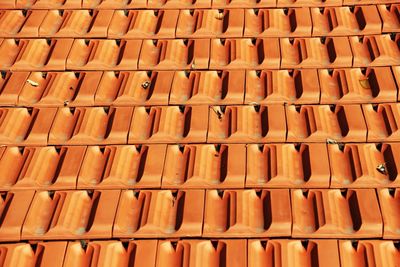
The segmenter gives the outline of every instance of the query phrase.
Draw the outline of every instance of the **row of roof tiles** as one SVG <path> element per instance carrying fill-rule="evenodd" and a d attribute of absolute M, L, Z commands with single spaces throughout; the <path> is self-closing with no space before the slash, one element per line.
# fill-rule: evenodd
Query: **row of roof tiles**
<path fill-rule="evenodd" d="M 369 240 L 354 241 L 350 240 L 324 240 L 248 239 L 187 239 L 183 240 L 141 240 L 119 241 L 115 240 L 103 241 L 76 241 L 40 242 L 33 244 L 26 243 L 4 244 L 0 245 L 0 264 L 5 267 L 22 267 L 26 266 L 49 267 L 73 266 L 80 267 L 88 266 L 111 267 L 127 266 L 188 267 L 219 267 L 223 266 L 242 267 L 254 267 L 269 266 L 284 267 L 325 266 L 329 267 L 396 266 L 400 263 L 399 243 L 395 241 Z"/>
<path fill-rule="evenodd" d="M 0 108 L 0 143 L 8 145 L 48 145 L 117 144 L 162 143 L 235 143 L 298 142 L 387 142 L 400 141 L 400 133 L 398 126 L 400 119 L 400 104 L 367 104 L 363 105 L 292 105 L 284 107 L 283 105 L 255 106 L 174 106 L 132 107 L 50 108 Z"/>
<path fill-rule="evenodd" d="M 108 105 L 113 106 L 121 106 L 188 105 L 208 104 L 213 105 L 272 104 L 290 103 L 295 104 L 337 104 L 398 102 L 400 98 L 398 90 L 400 86 L 400 66 L 390 67 L 328 69 L 262 70 L 180 71 L 110 71 L 102 72 L 98 71 L 90 72 L 3 72 L 0 78 L 0 105 L 5 106 L 50 107 L 73 106 L 71 107 Z"/>
<path fill-rule="evenodd" d="M 95 8 L 102 9 L 116 9 L 151 8 L 181 9 L 186 8 L 208 8 L 212 7 L 219 8 L 232 8 L 255 7 L 305 7 L 312 6 L 317 7 L 351 5 L 359 5 L 382 4 L 397 3 L 397 0 L 261 0 L 257 1 L 253 0 L 193 0 L 191 1 L 183 0 L 105 0 L 2 0 L 0 4 L 0 9 L 12 9 L 16 8 L 27 9 L 59 9 Z"/>
<path fill-rule="evenodd" d="M 370 35 L 400 31 L 400 18 L 399 14 L 400 4 L 388 5 L 373 6 L 341 7 L 313 8 L 265 9 L 233 9 L 219 10 L 215 9 L 197 10 L 86 10 L 6 10 L 0 11 L 0 37 L 28 38 L 41 37 L 47 37 L 58 38 L 62 37 L 79 38 L 130 38 L 134 39 L 181 38 L 198 38 L 227 37 L 232 38 L 243 37 L 300 37 L 323 36 Z"/>
<path fill-rule="evenodd" d="M 72 146 L 20 147 L 0 147 L 0 190 L 20 190 L 35 189 L 58 190 L 80 189 L 179 188 L 221 189 L 226 188 L 365 188 L 400 187 L 400 143 L 368 144 L 268 144 L 264 145 L 252 144 L 230 144 L 146 145 Z"/>
<path fill-rule="evenodd" d="M 398 239 L 400 230 L 399 202 L 400 196 L 400 189 L 385 189 L 369 189 L 283 189 L 201 190 L 197 189 L 183 190 L 95 190 L 53 191 L 12 191 L 1 193 L 0 198 L 1 215 L 0 240 L 5 241 L 28 240 L 138 238 L 207 237 L 221 238 L 242 237 L 345 238 L 371 238 Z"/>
<path fill-rule="evenodd" d="M 54 39 L 2 39 L 0 46 L 0 69 L 7 70 L 130 70 L 142 69 L 146 70 L 197 69 L 268 69 L 291 68 L 330 68 L 353 67 L 387 66 L 400 64 L 400 33 L 379 35 L 343 37 L 283 38 L 201 39 L 140 40 Z"/>

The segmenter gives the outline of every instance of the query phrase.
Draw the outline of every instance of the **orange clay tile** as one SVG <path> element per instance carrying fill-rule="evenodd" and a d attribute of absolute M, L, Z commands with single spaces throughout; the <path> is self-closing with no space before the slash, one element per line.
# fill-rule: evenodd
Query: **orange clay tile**
<path fill-rule="evenodd" d="M 77 241 L 73 241 L 69 242 L 65 253 L 64 266 L 86 267 L 89 266 L 110 267 L 125 266 L 137 267 L 144 266 L 154 266 L 156 260 L 157 240 L 134 240 L 126 241 L 108 240 L 106 241 L 92 241 L 88 243 L 84 241 L 79 242 Z"/>
<path fill-rule="evenodd" d="M 354 57 L 353 66 L 356 67 L 387 66 L 390 65 L 400 65 L 400 49 L 398 44 L 400 40 L 400 34 L 381 34 L 383 35 L 361 36 L 362 37 L 355 36 L 349 37 Z"/>
<path fill-rule="evenodd" d="M 331 140 L 334 142 L 366 142 L 367 128 L 365 124 L 361 107 L 358 105 L 307 105 L 299 106 L 291 105 L 286 107 L 287 125 L 288 129 L 287 140 L 289 142 L 323 142 Z"/>
<path fill-rule="evenodd" d="M 81 1 L 83 0 L 15 0 L 16 2 L 15 7 L 19 9 L 76 9 L 81 8 Z"/>
<path fill-rule="evenodd" d="M 241 267 L 246 266 L 246 240 L 235 239 L 207 240 L 200 240 L 182 239 L 180 240 L 160 240 L 158 246 L 156 267 L 179 267 L 196 266 L 219 267 L 225 266 L 234 267 Z"/>
<path fill-rule="evenodd" d="M 147 0 L 81 0 L 82 2 L 82 8 L 106 9 L 128 9 L 145 8 L 147 4 Z"/>
<path fill-rule="evenodd" d="M 391 67 L 394 77 L 395 81 L 396 79 L 397 88 L 400 88 L 400 66 L 393 66 Z M 400 94 L 398 94 L 397 101 L 398 102 L 400 102 Z"/>
<path fill-rule="evenodd" d="M 20 235 L 25 216 L 27 212 L 33 198 L 35 191 L 26 190 L 19 192 L 0 192 L 0 214 L 1 218 L 0 233 L 0 241 L 16 241 L 20 240 Z M 0 246 L 0 252 L 1 250 L 1 244 Z M 0 255 L 0 260 L 2 257 Z"/>
<path fill-rule="evenodd" d="M 292 237 L 312 238 L 316 237 L 321 238 L 377 238 L 382 236 L 382 221 L 377 197 L 374 189 L 351 189 L 347 190 L 331 189 L 327 190 L 319 189 L 314 189 L 306 190 L 296 189 L 291 192 L 293 220 L 293 228 Z"/>
<path fill-rule="evenodd" d="M 175 72 L 170 95 L 169 102 L 171 104 L 223 104 L 242 104 L 244 96 L 245 76 L 245 71 L 230 71 L 222 70 L 220 71 L 179 71 Z"/>
<path fill-rule="evenodd" d="M 47 12 L 48 11 L 36 10 L 0 10 L 0 37 L 14 37 L 18 38 L 23 37 L 38 37 L 39 31 L 39 27 L 43 20 Z"/>
<path fill-rule="evenodd" d="M 22 235 L 22 239 L 36 240 L 59 239 L 102 238 L 111 238 L 112 227 L 116 209 L 120 193 L 118 190 L 92 191 L 85 191 L 45 191 L 37 192 L 30 207 L 23 225 Z"/>
<path fill-rule="evenodd" d="M 313 21 L 313 36 L 339 36 L 356 35 L 379 34 L 381 33 L 382 23 L 377 8 L 374 6 L 361 6 L 353 7 L 355 6 L 346 7 L 311 8 L 311 13 Z"/>
<path fill-rule="evenodd" d="M 398 169 L 400 169 L 400 159 L 399 157 L 400 145 L 396 143 L 385 144 L 329 144 L 328 147 L 332 176 L 331 181 L 331 188 L 368 188 L 395 187 L 399 186 L 400 180 L 398 177 Z"/>
<path fill-rule="evenodd" d="M 94 103 L 94 96 L 102 74 L 101 72 L 32 72 L 26 79 L 23 87 L 18 96 L 18 105 L 25 106 L 45 107 L 74 106 L 81 106 L 85 105 L 92 106 Z"/>
<path fill-rule="evenodd" d="M 377 7 L 381 16 L 383 26 L 382 31 L 382 33 L 400 32 L 400 4 L 397 4 L 393 3 L 395 4 L 385 5 L 378 5 Z"/>
<path fill-rule="evenodd" d="M 0 160 L 0 189 L 8 190 L 11 189 L 15 190 L 24 189 L 47 189 L 51 190 L 58 189 L 75 189 L 79 170 L 81 165 L 86 148 L 84 146 L 66 147 L 56 147 L 48 146 L 46 147 L 8 147 L 4 153 Z"/>
<path fill-rule="evenodd" d="M 208 68 L 209 54 L 209 47 L 210 43 L 209 39 L 174 39 L 172 40 L 143 40 L 142 48 L 140 53 L 140 57 L 138 65 L 139 69 L 169 70 L 174 69 L 204 69 Z"/>
<path fill-rule="evenodd" d="M 97 90 L 95 98 L 95 105 L 102 105 L 125 106 L 140 105 L 168 105 L 168 98 L 174 74 L 172 71 L 163 71 L 157 72 L 147 71 L 137 71 L 135 72 L 104 72 Z"/>
<path fill-rule="evenodd" d="M 56 113 L 56 108 L 0 108 L 0 143 L 10 145 L 46 145 L 49 131 Z"/>
<path fill-rule="evenodd" d="M 2 71 L 0 77 L 0 106 L 16 106 L 18 101 L 18 96 L 27 79 L 29 75 L 29 72 L 16 72 Z"/>
<path fill-rule="evenodd" d="M 278 69 L 280 65 L 280 59 L 279 42 L 277 38 L 261 38 L 255 39 L 245 38 L 243 39 L 212 39 L 211 42 L 210 69 L 266 69 L 264 68 Z"/>
<path fill-rule="evenodd" d="M 16 0 L 2 0 L 4 1 L 0 1 L 0 9 L 6 9 L 15 8 Z"/>
<path fill-rule="evenodd" d="M 277 0 L 277 6 L 280 7 L 317 7 L 336 6 L 341 6 L 342 4 L 342 0 Z"/>
<path fill-rule="evenodd" d="M 197 143 L 206 141 L 208 117 L 208 106 L 171 106 L 163 107 L 156 106 L 152 107 L 135 107 L 130 129 L 128 143 L 132 144 L 136 143 Z"/>
<path fill-rule="evenodd" d="M 263 104 L 287 103 L 300 104 L 319 104 L 320 92 L 317 70 L 300 69 L 292 70 L 251 70 L 246 72 L 246 94 L 245 103 L 248 104 L 254 103 Z"/>
<path fill-rule="evenodd" d="M 156 188 L 161 186 L 161 177 L 164 164 L 166 145 L 140 145 L 136 146 L 132 145 L 124 146 L 107 146 L 103 147 L 97 146 L 88 146 L 80 171 L 77 186 L 79 189 L 84 188 L 98 188 L 102 189 L 119 188 Z"/>
<path fill-rule="evenodd" d="M 137 69 L 137 65 L 141 44 L 141 40 L 117 40 L 105 39 L 99 40 L 93 39 L 89 40 L 85 39 L 76 39 L 73 44 L 67 60 L 67 68 L 73 70 L 133 70 Z"/>
<path fill-rule="evenodd" d="M 275 7 L 276 5 L 276 0 L 213 0 L 212 3 L 212 7 L 215 8 L 256 8 Z"/>
<path fill-rule="evenodd" d="M 212 144 L 206 144 L 202 145 L 169 145 L 167 150 L 162 180 L 162 188 L 243 188 L 246 174 L 246 161 L 245 146 L 232 144 L 228 145 Z"/>
<path fill-rule="evenodd" d="M 237 143 L 244 143 L 285 142 L 286 138 L 286 124 L 284 111 L 284 107 L 280 105 L 258 106 L 252 106 L 214 106 L 210 107 L 210 113 L 208 137 L 208 142 Z"/>
<path fill-rule="evenodd" d="M 259 240 L 255 239 L 248 239 L 247 252 L 248 267 L 277 266 L 290 266 L 294 267 L 313 266 L 340 267 L 338 248 L 337 240 L 320 240 L 316 239 L 306 240 L 301 240 L 263 239 Z"/>
<path fill-rule="evenodd" d="M 282 57 L 281 66 L 283 68 L 323 68 L 352 67 L 352 54 L 348 39 L 347 37 L 324 37 L 320 38 L 314 37 L 312 38 L 284 38 L 280 39 L 280 44 Z"/>
<path fill-rule="evenodd" d="M 147 38 L 175 38 L 175 30 L 179 14 L 179 10 L 116 10 L 111 21 L 108 31 L 108 38 L 148 39 Z"/>
<path fill-rule="evenodd" d="M 207 8 L 211 7 L 211 0 L 148 0 L 147 3 L 147 7 L 149 8 L 170 9 L 192 9 Z"/>
<path fill-rule="evenodd" d="M 176 30 L 176 36 L 180 38 L 202 38 L 217 37 L 221 38 L 230 37 L 242 37 L 244 22 L 244 13 L 243 9 L 227 9 L 225 10 L 209 9 L 207 10 L 181 10 Z"/>
<path fill-rule="evenodd" d="M 339 240 L 339 245 L 340 259 L 343 267 L 368 266 L 392 266 L 390 267 L 398 266 L 400 263 L 399 241 L 370 240 Z"/>
<path fill-rule="evenodd" d="M 343 0 L 343 5 L 369 5 L 374 4 L 372 5 L 383 4 L 398 3 L 398 0 Z"/>
<path fill-rule="evenodd" d="M 258 144 L 247 145 L 247 160 L 246 187 L 252 188 L 257 187 L 275 188 L 329 188 L 330 174 L 327 149 L 325 144 L 303 144 L 280 144 L 256 145 Z"/>
<path fill-rule="evenodd" d="M 396 188 L 385 188 L 378 190 L 378 194 L 380 202 L 381 211 L 384 224 L 383 238 L 388 239 L 400 239 L 400 219 L 399 215 L 400 203 L 400 189 Z"/>
<path fill-rule="evenodd" d="M 264 190 L 253 190 L 208 190 L 206 194 L 203 237 L 260 237 L 291 236 L 291 225 L 290 202 L 289 191 L 286 189 Z"/>
<path fill-rule="evenodd" d="M 368 142 L 393 141 L 400 141 L 400 131 L 398 125 L 400 121 L 400 104 L 395 103 L 391 104 L 383 104 L 366 104 L 362 106 L 363 110 L 368 131 L 368 136 L 367 138 Z"/>
<path fill-rule="evenodd" d="M 397 88 L 390 67 L 372 67 L 368 68 L 359 68 L 337 69 L 323 69 L 319 70 L 319 75 L 321 90 L 321 104 L 343 104 L 366 103 L 396 102 L 397 98 Z"/>
<path fill-rule="evenodd" d="M 155 191 L 139 191 L 127 190 L 122 191 L 114 223 L 113 232 L 113 237 L 127 237 L 151 237 L 155 238 L 168 237 L 176 237 L 183 236 L 187 237 L 194 236 L 201 236 L 202 231 L 204 194 L 204 190 L 187 190 L 173 191 L 169 190 Z"/>
<path fill-rule="evenodd" d="M 133 108 L 129 107 L 122 107 L 118 108 L 110 107 L 101 107 L 81 108 L 59 108 L 53 123 L 52 128 L 49 134 L 49 144 L 125 144 L 127 141 L 128 132 Z"/>
<path fill-rule="evenodd" d="M 5 39 L 0 46 L 0 69 L 9 69 L 14 71 L 31 70 L 41 71 L 44 70 L 65 70 L 66 58 L 71 47 L 73 40 L 71 39 Z"/>
<path fill-rule="evenodd" d="M 310 13 L 309 9 L 303 8 L 282 8 L 278 9 L 245 9 L 245 23 L 244 36 L 249 37 L 300 37 L 311 36 L 312 24 Z"/>
<path fill-rule="evenodd" d="M 44 37 L 70 37 L 83 38 L 106 37 L 109 24 L 113 14 L 113 10 L 49 10 L 40 27 L 39 36 Z"/>
<path fill-rule="evenodd" d="M 28 266 L 53 267 L 61 267 L 63 266 L 65 250 L 67 246 L 67 242 L 58 241 L 56 242 L 44 242 L 32 243 L 0 244 L 0 259 L 2 266 L 7 267 L 24 267 Z"/>

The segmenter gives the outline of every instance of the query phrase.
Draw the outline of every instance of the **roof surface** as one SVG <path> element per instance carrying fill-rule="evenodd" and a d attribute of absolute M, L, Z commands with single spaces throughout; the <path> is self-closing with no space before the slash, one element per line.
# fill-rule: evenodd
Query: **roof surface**
<path fill-rule="evenodd" d="M 0 0 L 0 266 L 101 266 L 232 267 L 283 266 L 287 267 L 324 266 L 400 266 L 400 93 L 400 1 L 394 0 Z"/>

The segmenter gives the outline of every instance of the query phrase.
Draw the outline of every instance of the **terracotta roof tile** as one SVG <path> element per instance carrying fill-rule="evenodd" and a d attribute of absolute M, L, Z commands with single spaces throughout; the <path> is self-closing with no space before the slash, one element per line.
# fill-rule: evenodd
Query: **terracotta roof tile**
<path fill-rule="evenodd" d="M 162 179 L 162 188 L 243 188 L 246 175 L 246 149 L 244 145 L 240 144 L 233 144 L 227 145 L 223 144 L 191 145 L 169 145 L 167 149 Z"/>
<path fill-rule="evenodd" d="M 182 240 L 176 241 L 166 240 L 164 241 L 160 240 L 158 244 L 157 259 L 155 266 L 159 267 L 164 266 L 168 267 L 179 266 L 194 266 L 197 264 L 204 264 L 210 266 L 219 266 L 222 264 L 226 264 L 226 266 L 238 267 L 246 265 L 246 240 L 228 239 L 223 239 L 221 240 Z"/>
<path fill-rule="evenodd" d="M 116 146 L 89 146 L 86 151 L 85 156 L 80 167 L 79 175 L 77 185 L 78 189 L 102 189 L 125 188 L 156 188 L 161 186 L 161 177 L 162 175 L 166 150 L 166 145 L 132 145 Z"/>
<path fill-rule="evenodd" d="M 347 240 L 340 240 L 339 243 L 340 259 L 344 267 L 352 266 L 354 264 L 375 264 L 377 265 L 394 264 L 394 265 L 399 263 L 399 253 L 398 248 L 399 244 L 398 241 L 369 240 L 361 240 L 357 241 Z"/>
<path fill-rule="evenodd" d="M 30 70 L 43 71 L 56 70 L 60 71 L 65 70 L 66 66 L 65 60 L 71 47 L 73 40 L 71 39 L 4 39 L 0 46 L 0 54 L 1 58 L 0 63 L 0 69 L 6 70 L 9 69 L 13 71 L 23 71 Z"/>
<path fill-rule="evenodd" d="M 92 38 L 107 37 L 108 28 L 114 12 L 113 10 L 49 10 L 40 26 L 39 32 L 39 36 L 44 37 L 64 37 L 87 38 Z"/>
<path fill-rule="evenodd" d="M 125 144 L 127 141 L 129 127 L 132 114 L 133 108 L 129 107 L 121 107 L 117 108 L 111 107 L 71 108 L 66 107 L 58 109 L 50 132 L 49 133 L 49 144 L 57 145 L 64 144 Z"/>
<path fill-rule="evenodd" d="M 109 240 L 105 241 L 97 241 L 85 242 L 73 241 L 69 242 L 65 252 L 64 265 L 67 266 L 72 266 L 83 267 L 89 262 L 98 266 L 104 267 L 109 266 L 118 266 L 118 264 L 134 266 L 150 266 L 155 265 L 157 249 L 157 240 L 132 240 L 125 242 L 114 240 Z"/>
<path fill-rule="evenodd" d="M 384 5 L 378 5 L 377 7 L 379 11 L 382 21 L 383 26 L 382 31 L 384 33 L 399 32 L 400 30 L 400 25 L 399 12 L 400 4 L 398 4 L 392 3 L 394 4 Z"/>
<path fill-rule="evenodd" d="M 354 105 L 307 105 L 299 106 L 291 105 L 286 107 L 287 125 L 288 132 L 287 137 L 287 142 L 324 142 L 330 139 L 339 142 L 365 142 L 367 138 L 367 127 L 365 124 L 362 110 L 360 106 L 352 104 Z"/>
<path fill-rule="evenodd" d="M 282 104 L 286 103 L 301 104 L 318 104 L 320 100 L 320 86 L 317 71 L 313 69 L 291 69 L 289 70 L 250 70 L 246 72 L 246 79 L 245 102 L 247 104 L 258 103 L 263 105 L 266 104 Z"/>
<path fill-rule="evenodd" d="M 175 36 L 176 27 L 179 14 L 179 10 L 115 10 L 110 24 L 108 30 L 108 36 L 111 38 L 146 39 L 149 38 L 174 38 Z"/>
<path fill-rule="evenodd" d="M 259 240 L 255 239 L 248 239 L 247 251 L 248 265 L 250 267 L 255 267 L 277 263 L 283 266 L 306 266 L 314 264 L 335 267 L 340 266 L 340 263 L 337 240 L 320 240 L 316 239 L 304 240 L 297 240 L 263 239 Z"/>
<path fill-rule="evenodd" d="M 12 37 L 16 38 L 29 37 L 39 37 L 39 28 L 41 24 L 47 13 L 47 11 L 43 10 L 0 10 L 0 37 Z"/>
<path fill-rule="evenodd" d="M 363 110 L 368 130 L 368 136 L 367 138 L 369 142 L 390 141 L 400 141 L 400 133 L 398 130 L 397 125 L 399 118 L 400 105 L 394 103 L 388 104 L 381 103 L 383 104 L 363 104 Z"/>
<path fill-rule="evenodd" d="M 247 164 L 246 183 L 246 187 L 253 188 L 263 187 L 268 188 L 276 187 L 279 188 L 329 188 L 330 182 L 330 173 L 327 149 L 325 144 L 303 144 L 270 144 L 262 145 L 252 144 L 247 146 L 247 156 L 246 160 Z"/>
<path fill-rule="evenodd" d="M 12 8 L 14 7 L 20 9 L 72 9 L 76 9 L 81 7 L 81 0 L 12 0 L 15 4 L 15 6 L 9 6 Z"/>
<path fill-rule="evenodd" d="M 263 69 L 267 68 L 274 69 L 278 69 L 280 64 L 280 59 L 279 42 L 277 38 L 259 38 L 255 39 L 246 38 L 242 39 L 211 39 L 210 65 L 210 69 Z"/>
<path fill-rule="evenodd" d="M 351 189 L 347 190 L 331 189 L 312 189 L 304 191 L 300 189 L 291 190 L 293 221 L 292 237 L 309 238 L 309 237 L 328 238 L 378 238 L 382 236 L 382 232 L 383 226 L 379 208 L 378 200 L 374 189 Z"/>
<path fill-rule="evenodd" d="M 318 8 L 312 8 L 311 11 L 313 22 L 313 36 L 340 36 L 363 35 L 380 34 L 382 26 L 381 20 L 377 8 L 374 6 L 366 6 L 346 7 L 327 7 L 322 9 Z"/>
<path fill-rule="evenodd" d="M 325 69 L 319 70 L 319 76 L 321 88 L 321 104 L 335 104 L 368 103 L 397 102 L 397 90 L 396 83 L 392 74 L 390 67 L 369 67 L 365 69 L 361 68 L 333 69 L 334 70 Z"/>
<path fill-rule="evenodd" d="M 397 178 L 399 165 L 400 163 L 397 154 L 400 145 L 396 143 L 386 143 L 382 144 L 378 143 L 372 144 L 329 144 L 328 147 L 331 171 L 332 171 L 331 188 L 354 188 L 389 187 L 396 186 L 399 182 Z"/>
<path fill-rule="evenodd" d="M 135 0 L 127 2 L 128 1 L 112 0 L 78 0 L 82 2 L 81 7 L 84 8 L 106 9 L 128 9 L 145 8 L 147 4 L 147 0 Z"/>
<path fill-rule="evenodd" d="M 182 236 L 189 237 L 198 237 L 202 235 L 203 217 L 204 191 L 200 190 L 181 190 L 143 191 L 125 190 L 121 192 L 121 196 L 114 222 L 113 233 L 113 237 L 151 237 L 155 238 L 164 237 L 178 237 Z M 131 216 L 132 212 L 136 215 L 132 221 Z"/>
<path fill-rule="evenodd" d="M 291 230 L 291 220 L 289 191 L 285 189 L 265 190 L 258 190 L 250 189 L 237 191 L 233 190 L 208 190 L 206 196 L 204 220 L 203 236 L 208 237 L 259 237 L 290 236 Z"/>
<path fill-rule="evenodd" d="M 0 227 L 0 241 L 20 241 L 20 234 L 25 217 L 35 192 L 31 190 L 24 190 L 26 191 L 14 192 L 0 192 L 0 214 L 2 219 L 2 223 Z M 0 247 L 1 250 L 1 244 Z"/>
<path fill-rule="evenodd" d="M 77 191 L 41 191 L 36 193 L 25 219 L 22 231 L 22 239 L 38 240 L 59 239 L 111 238 L 112 234 L 112 227 L 116 209 L 118 202 L 120 191 L 116 190 L 107 190 L 85 191 L 75 190 Z"/>
<path fill-rule="evenodd" d="M 47 137 L 54 117 L 57 110 L 53 108 L 48 108 L 44 109 L 40 108 L 0 108 L 0 140 L 1 144 L 12 145 L 47 145 Z"/>
<path fill-rule="evenodd" d="M 137 69 L 137 64 L 142 41 L 138 40 L 117 40 L 75 39 L 66 61 L 67 68 L 73 70 L 133 70 Z"/>
<path fill-rule="evenodd" d="M 58 241 L 56 242 L 40 242 L 33 244 L 26 243 L 4 244 L 0 244 L 1 256 L 1 262 L 3 266 L 16 266 L 20 267 L 28 265 L 39 265 L 42 267 L 61 267 L 63 266 L 65 251 L 68 242 Z"/>
<path fill-rule="evenodd" d="M 216 71 L 179 71 L 175 72 L 173 81 L 171 87 L 169 101 L 170 104 L 184 104 L 188 105 L 205 104 L 219 104 L 223 105 L 234 104 L 243 104 L 243 100 L 245 91 L 245 72 L 238 70 L 220 70 Z"/>
<path fill-rule="evenodd" d="M 174 72 L 170 71 L 142 71 L 130 72 L 126 71 L 116 72 L 109 71 L 103 73 L 101 80 L 98 86 L 94 100 L 96 105 L 130 106 L 135 105 L 167 105 L 172 82 L 174 77 Z"/>
<path fill-rule="evenodd" d="M 209 39 L 174 39 L 172 40 L 143 40 L 143 42 L 138 65 L 139 69 L 169 70 L 174 69 L 205 69 L 208 67 L 209 57 Z"/>
<path fill-rule="evenodd" d="M 298 37 L 311 36 L 312 26 L 312 22 L 309 9 L 305 8 L 280 8 L 276 9 L 245 9 L 245 22 L 244 37 L 286 37 L 288 36 L 293 37 Z"/>
<path fill-rule="evenodd" d="M 315 38 L 284 38 L 280 39 L 280 43 L 282 59 L 281 64 L 281 68 L 330 68 L 351 67 L 353 58 L 349 42 L 347 37 L 325 37 L 319 38 L 313 37 Z"/>
<path fill-rule="evenodd" d="M 216 37 L 221 38 L 242 37 L 244 24 L 244 9 L 228 9 L 224 10 L 220 9 L 206 9 L 204 10 L 181 10 L 176 30 L 176 36 L 180 38 L 205 38 Z"/>
<path fill-rule="evenodd" d="M 358 36 L 349 37 L 353 52 L 354 57 L 353 66 L 358 67 L 379 66 L 396 65 L 400 64 L 400 51 L 398 43 L 400 39 L 400 34 L 393 35 L 385 34 L 380 35 L 366 36 L 356 37 Z"/>
<path fill-rule="evenodd" d="M 132 144 L 139 143 L 197 143 L 206 141 L 208 116 L 208 106 L 172 106 L 164 107 L 154 106 L 152 107 L 136 107 L 133 116 L 129 133 L 128 143 Z"/>
<path fill-rule="evenodd" d="M 0 266 L 145 266 L 174 267 L 205 266 L 213 267 L 236 266 L 398 266 L 400 262 L 400 208 L 399 159 L 400 43 L 400 4 L 397 0 L 20 0 L 0 0 Z"/>
<path fill-rule="evenodd" d="M 7 147 L 0 160 L 0 168 L 2 168 L 0 186 L 1 190 L 41 189 L 56 190 L 75 189 L 77 178 L 86 149 L 84 146 L 66 147 L 67 146 L 59 147 L 48 146 L 44 147 Z"/>
<path fill-rule="evenodd" d="M 280 105 L 260 106 L 210 106 L 208 136 L 207 141 L 210 142 L 233 143 L 247 143 L 284 142 L 286 138 L 286 125 L 285 120 L 284 107 Z"/>

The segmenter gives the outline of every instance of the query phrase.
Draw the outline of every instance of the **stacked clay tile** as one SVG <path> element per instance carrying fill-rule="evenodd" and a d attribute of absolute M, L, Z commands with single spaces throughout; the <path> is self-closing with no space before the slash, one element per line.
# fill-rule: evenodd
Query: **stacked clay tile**
<path fill-rule="evenodd" d="M 14 0 L 0 0 L 0 266 L 103 267 L 121 266 L 194 267 L 282 267 L 335 266 L 354 267 L 375 266 L 400 267 L 400 2 L 396 0 Z"/>

